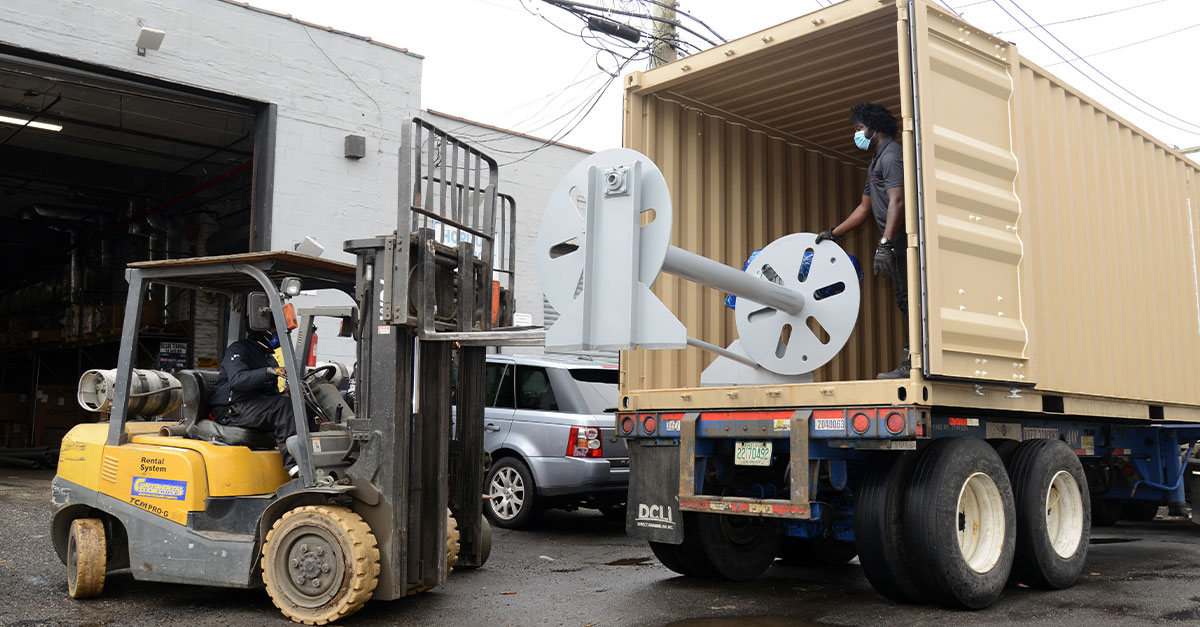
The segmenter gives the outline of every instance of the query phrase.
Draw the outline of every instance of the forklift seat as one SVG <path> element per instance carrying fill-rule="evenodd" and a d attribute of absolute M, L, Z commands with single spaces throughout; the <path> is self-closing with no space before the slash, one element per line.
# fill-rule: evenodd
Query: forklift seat
<path fill-rule="evenodd" d="M 228 445 L 262 449 L 272 449 L 276 448 L 273 434 L 269 432 L 219 424 L 210 416 L 209 399 L 218 378 L 218 372 L 205 370 L 180 370 L 176 376 L 182 386 L 182 414 L 187 438 Z"/>

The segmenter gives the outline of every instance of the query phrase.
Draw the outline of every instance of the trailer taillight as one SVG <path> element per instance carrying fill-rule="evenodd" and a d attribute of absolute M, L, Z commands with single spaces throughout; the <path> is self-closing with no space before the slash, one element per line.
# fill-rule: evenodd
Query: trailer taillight
<path fill-rule="evenodd" d="M 854 431 L 860 434 L 866 433 L 870 427 L 870 418 L 866 413 L 859 412 L 854 414 L 851 420 L 851 425 Z"/>
<path fill-rule="evenodd" d="M 628 435 L 632 434 L 635 427 L 635 423 L 634 419 L 630 416 L 623 416 L 620 421 L 620 427 L 623 434 Z"/>
<path fill-rule="evenodd" d="M 647 416 L 643 418 L 642 425 L 644 430 L 646 434 L 655 434 L 657 427 L 657 423 L 656 419 L 652 416 Z"/>
<path fill-rule="evenodd" d="M 899 412 L 891 412 L 886 418 L 885 422 L 887 430 L 892 434 L 901 434 L 905 429 L 906 423 L 904 415 Z"/>
<path fill-rule="evenodd" d="M 599 429 L 592 427 L 571 427 L 567 449 L 565 454 L 569 457 L 588 458 L 598 458 L 603 456 Z"/>

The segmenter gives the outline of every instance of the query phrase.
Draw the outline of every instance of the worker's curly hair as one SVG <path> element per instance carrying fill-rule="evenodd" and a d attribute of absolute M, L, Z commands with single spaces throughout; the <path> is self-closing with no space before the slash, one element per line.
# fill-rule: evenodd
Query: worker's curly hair
<path fill-rule="evenodd" d="M 876 103 L 864 102 L 851 106 L 850 124 L 856 124 L 861 123 L 869 129 L 882 133 L 888 137 L 895 137 L 898 129 L 898 123 L 896 118 L 886 106 Z"/>

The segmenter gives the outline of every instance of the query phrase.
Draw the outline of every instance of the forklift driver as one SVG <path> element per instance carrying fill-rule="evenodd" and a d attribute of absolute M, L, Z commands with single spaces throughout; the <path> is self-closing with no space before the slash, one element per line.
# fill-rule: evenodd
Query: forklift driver
<path fill-rule="evenodd" d="M 298 468 L 285 444 L 288 437 L 296 434 L 290 399 L 279 391 L 276 379 L 286 376 L 286 371 L 274 360 L 273 351 L 281 345 L 276 330 L 273 326 L 269 331 L 251 331 L 246 338 L 233 343 L 227 349 L 221 361 L 218 380 L 210 401 L 212 417 L 220 424 L 263 431 L 273 432 L 286 469 L 293 478 L 298 474 Z"/>

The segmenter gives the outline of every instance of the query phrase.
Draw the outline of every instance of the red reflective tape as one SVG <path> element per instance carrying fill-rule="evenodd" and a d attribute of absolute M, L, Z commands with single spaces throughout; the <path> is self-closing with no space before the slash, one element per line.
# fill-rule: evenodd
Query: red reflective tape
<path fill-rule="evenodd" d="M 845 410 L 831 410 L 826 409 L 822 410 L 813 410 L 813 419 L 840 419 L 845 417 Z"/>
<path fill-rule="evenodd" d="M 682 420 L 685 415 L 684 413 L 665 413 L 661 415 L 661 420 L 665 422 L 669 420 Z"/>
<path fill-rule="evenodd" d="M 1087 451 L 1084 449 L 1073 449 L 1076 454 L 1079 455 L 1086 455 Z"/>
<path fill-rule="evenodd" d="M 950 426 L 968 426 L 968 419 L 964 418 L 949 418 L 948 422 Z"/>

